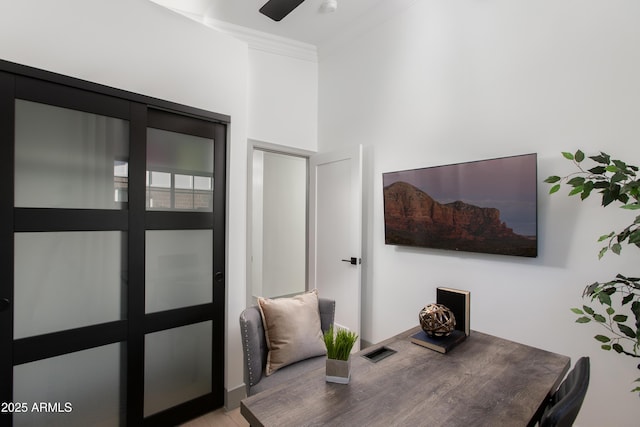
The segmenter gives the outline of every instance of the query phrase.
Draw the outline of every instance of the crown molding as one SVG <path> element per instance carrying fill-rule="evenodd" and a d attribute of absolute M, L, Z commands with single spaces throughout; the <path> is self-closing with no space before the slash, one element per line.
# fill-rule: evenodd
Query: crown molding
<path fill-rule="evenodd" d="M 221 32 L 244 41 L 248 43 L 249 48 L 275 54 L 282 55 L 317 63 L 318 61 L 318 55 L 316 46 L 311 44 L 301 42 L 291 39 L 240 26 L 226 22 L 209 18 L 205 18 L 202 22 L 206 25 Z"/>
<path fill-rule="evenodd" d="M 317 47 L 314 45 L 275 35 L 211 18 L 204 16 L 200 14 L 174 8 L 168 8 L 173 11 L 217 31 L 243 41 L 247 43 L 249 48 L 262 51 L 317 63 L 318 59 Z"/>

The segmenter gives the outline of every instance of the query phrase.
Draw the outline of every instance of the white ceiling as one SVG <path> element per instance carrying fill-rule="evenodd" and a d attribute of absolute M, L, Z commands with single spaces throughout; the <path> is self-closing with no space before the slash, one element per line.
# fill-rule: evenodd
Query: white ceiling
<path fill-rule="evenodd" d="M 197 16 L 205 20 L 217 20 L 275 35 L 318 46 L 323 44 L 336 36 L 349 31 L 353 28 L 358 26 L 364 21 L 385 19 L 388 13 L 416 0 L 337 0 L 338 4 L 337 10 L 331 13 L 323 12 L 321 6 L 324 0 L 306 0 L 278 23 L 259 13 L 259 8 L 268 0 L 150 0 L 156 3 L 174 10 L 193 16 Z"/>

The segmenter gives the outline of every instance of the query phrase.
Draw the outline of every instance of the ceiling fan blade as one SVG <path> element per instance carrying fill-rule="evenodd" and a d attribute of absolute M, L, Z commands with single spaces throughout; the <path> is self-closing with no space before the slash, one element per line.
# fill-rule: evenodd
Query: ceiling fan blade
<path fill-rule="evenodd" d="M 305 0 L 269 0 L 258 10 L 263 14 L 275 21 L 280 21 L 304 1 Z"/>

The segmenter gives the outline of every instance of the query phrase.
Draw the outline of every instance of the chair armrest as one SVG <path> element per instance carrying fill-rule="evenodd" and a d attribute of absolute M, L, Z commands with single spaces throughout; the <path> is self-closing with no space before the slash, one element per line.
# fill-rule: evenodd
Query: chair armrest
<path fill-rule="evenodd" d="M 240 316 L 240 326 L 242 337 L 242 343 L 245 362 L 245 379 L 247 388 L 252 386 L 258 383 L 262 377 L 263 369 L 266 364 L 267 348 L 264 329 L 260 311 L 257 306 L 252 306 L 244 310 Z"/>
<path fill-rule="evenodd" d="M 334 322 L 335 312 L 335 300 L 328 299 L 324 298 L 319 298 L 319 309 L 321 321 L 321 328 L 323 333 L 327 331 L 331 326 Z"/>

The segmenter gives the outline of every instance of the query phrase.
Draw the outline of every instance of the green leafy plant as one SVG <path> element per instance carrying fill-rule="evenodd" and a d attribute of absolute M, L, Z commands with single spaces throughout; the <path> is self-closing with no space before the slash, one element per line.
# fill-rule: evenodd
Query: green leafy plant
<path fill-rule="evenodd" d="M 334 328 L 332 324 L 329 329 L 324 334 L 324 340 L 327 350 L 327 356 L 329 359 L 344 360 L 344 361 L 348 360 L 352 349 L 358 339 L 358 335 L 354 332 L 339 327 L 334 333 Z"/>
<path fill-rule="evenodd" d="M 640 359 L 640 278 L 628 277 L 618 274 L 614 279 L 606 282 L 595 282 L 584 289 L 582 298 L 588 298 L 592 304 L 570 309 L 578 316 L 576 323 L 588 323 L 593 321 L 606 329 L 609 333 L 595 335 L 595 339 L 599 342 L 602 349 L 608 351 L 613 350 L 620 354 Z M 586 155 L 579 150 L 574 153 L 562 152 L 563 157 L 572 161 L 577 171 L 564 177 L 550 176 L 544 181 L 552 185 L 549 194 L 557 193 L 563 183 L 572 188 L 567 195 L 574 196 L 579 194 L 582 200 L 586 199 L 595 191 L 601 194 L 602 206 L 606 207 L 615 202 L 621 204 L 621 208 L 628 210 L 640 210 L 640 180 L 637 174 L 640 168 L 622 161 L 613 159 L 603 151 L 598 155 L 588 157 L 595 165 L 588 169 L 582 165 Z M 625 244 L 640 247 L 640 214 L 631 224 L 620 231 L 613 231 L 600 237 L 597 242 L 606 242 L 597 255 L 600 260 L 609 251 L 619 255 Z M 631 391 L 640 392 L 639 386 Z M 599 308 L 592 303 L 600 303 Z M 640 382 L 640 377 L 634 381 Z"/>

